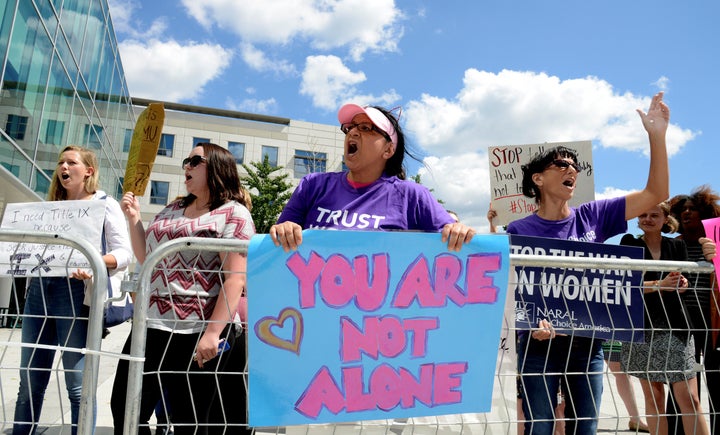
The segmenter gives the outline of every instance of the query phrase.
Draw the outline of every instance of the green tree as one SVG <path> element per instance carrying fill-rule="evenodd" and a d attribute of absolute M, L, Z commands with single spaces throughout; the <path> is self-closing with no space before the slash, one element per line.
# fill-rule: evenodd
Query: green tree
<path fill-rule="evenodd" d="M 241 165 L 249 175 L 241 179 L 250 192 L 252 203 L 251 214 L 253 218 L 257 233 L 268 233 L 270 227 L 274 224 L 291 195 L 292 184 L 287 182 L 288 174 L 272 175 L 284 167 L 280 166 L 273 167 L 269 163 L 267 154 L 262 162 L 250 162 L 252 168 L 245 164 Z"/>

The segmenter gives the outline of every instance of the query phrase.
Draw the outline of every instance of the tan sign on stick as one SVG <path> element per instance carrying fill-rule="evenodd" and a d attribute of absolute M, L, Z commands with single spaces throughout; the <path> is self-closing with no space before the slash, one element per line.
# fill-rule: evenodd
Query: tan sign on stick
<path fill-rule="evenodd" d="M 139 116 L 133 133 L 123 185 L 123 193 L 132 192 L 139 197 L 144 195 L 158 150 L 164 121 L 164 107 L 162 103 L 151 103 Z"/>

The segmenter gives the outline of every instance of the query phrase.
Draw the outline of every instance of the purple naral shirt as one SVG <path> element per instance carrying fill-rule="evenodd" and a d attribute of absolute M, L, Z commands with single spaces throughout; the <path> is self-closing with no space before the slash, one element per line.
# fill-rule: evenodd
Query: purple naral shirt
<path fill-rule="evenodd" d="M 371 184 L 360 188 L 353 188 L 347 180 L 347 173 L 343 172 L 333 173 L 313 173 L 303 177 L 277 221 L 279 223 L 290 221 L 297 223 L 304 229 L 323 229 L 383 231 L 390 230 L 414 230 L 428 232 L 439 232 L 447 224 L 455 222 L 427 188 L 413 181 L 401 180 L 394 176 L 383 176 Z"/>
<path fill-rule="evenodd" d="M 558 221 L 544 219 L 534 214 L 512 222 L 508 225 L 507 233 L 531 236 L 543 237 L 577 241 L 602 243 L 609 238 L 627 231 L 627 222 L 625 218 L 625 197 L 617 197 L 609 199 L 589 202 L 575 208 L 571 208 L 571 215 L 567 218 Z"/>

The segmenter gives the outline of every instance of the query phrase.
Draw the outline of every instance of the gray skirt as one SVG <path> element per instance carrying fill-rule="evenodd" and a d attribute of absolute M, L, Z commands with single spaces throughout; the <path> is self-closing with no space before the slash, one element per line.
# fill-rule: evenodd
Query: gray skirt
<path fill-rule="evenodd" d="M 646 340 L 650 339 L 650 342 L 632 343 L 623 343 L 622 350 L 622 367 L 625 372 L 633 376 L 653 382 L 660 382 L 670 384 L 687 380 L 696 377 L 694 356 L 695 352 L 694 340 L 691 336 L 687 342 L 666 331 L 654 331 L 651 335 L 646 333 Z"/>

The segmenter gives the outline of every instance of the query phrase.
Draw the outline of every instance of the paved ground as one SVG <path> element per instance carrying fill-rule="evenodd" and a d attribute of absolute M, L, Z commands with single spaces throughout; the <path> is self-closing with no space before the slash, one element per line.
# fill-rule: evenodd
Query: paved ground
<path fill-rule="evenodd" d="M 486 427 L 481 423 L 483 416 L 466 415 L 462 417 L 466 426 L 462 426 L 459 416 L 451 416 L 413 421 L 404 421 L 384 422 L 377 426 L 365 423 L 362 427 L 358 425 L 340 425 L 333 427 L 314 428 L 311 432 L 305 427 L 262 430 L 267 433 L 286 432 L 290 434 L 325 433 L 331 434 L 348 433 L 366 434 L 379 433 L 446 434 L 459 433 L 461 429 L 464 434 L 487 433 L 513 434 L 510 425 Z M 0 413 L 0 431 L 10 433 L 14 407 L 18 382 L 19 347 L 12 345 L 20 341 L 20 329 L 0 328 L 0 397 L 3 407 Z M 117 358 L 112 353 L 119 353 L 130 331 L 130 323 L 112 328 L 111 334 L 103 340 L 102 350 L 111 353 L 107 356 L 101 357 L 98 385 L 98 402 L 96 435 L 111 435 L 113 424 L 110 409 L 110 399 Z M 61 372 L 54 372 L 46 396 L 39 433 L 48 435 L 69 434 L 69 427 L 61 424 L 69 422 L 69 411 Z M 627 415 L 623 406 L 614 390 L 614 385 L 608 384 L 606 379 L 605 392 L 602 403 L 600 433 L 629 433 Z M 642 393 L 639 385 L 635 379 L 635 393 L 642 410 Z M 706 402 L 703 409 L 707 410 Z"/>

